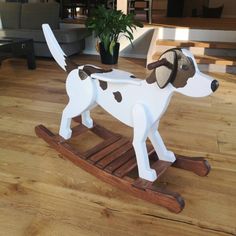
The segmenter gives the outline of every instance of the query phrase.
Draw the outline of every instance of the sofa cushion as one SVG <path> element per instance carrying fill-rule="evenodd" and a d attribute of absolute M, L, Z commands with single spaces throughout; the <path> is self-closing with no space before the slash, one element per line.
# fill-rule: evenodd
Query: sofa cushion
<path fill-rule="evenodd" d="M 53 30 L 55 36 L 60 44 L 64 44 L 71 43 L 82 40 L 83 39 L 89 35 L 89 32 L 84 28 L 75 28 L 71 29 L 61 29 Z M 36 42 L 44 42 L 45 44 L 45 39 L 42 30 L 36 30 L 22 29 L 18 29 L 12 30 L 14 29 L 10 29 L 6 30 L 0 30 L 0 37 L 4 37 L 23 38 L 31 38 Z"/>
<path fill-rule="evenodd" d="M 53 31 L 59 43 L 69 43 L 78 41 L 85 38 L 90 35 L 90 32 L 85 28 L 72 28 L 70 29 L 65 29 L 55 30 Z"/>
<path fill-rule="evenodd" d="M 62 44 L 60 45 L 64 53 L 68 56 L 79 53 L 83 50 L 84 50 L 85 46 L 85 40 L 81 40 L 76 42 L 68 44 Z M 50 52 L 46 43 L 42 43 L 38 42 L 39 43 L 34 43 L 34 47 L 35 55 L 37 56 L 48 57 L 52 57 L 51 53 Z"/>
<path fill-rule="evenodd" d="M 0 23 L 1 27 L 0 28 L 7 29 L 15 29 L 20 27 L 20 17 L 21 7 L 21 3 L 13 2 L 0 2 Z"/>
<path fill-rule="evenodd" d="M 26 29 L 41 29 L 42 24 L 44 23 L 48 23 L 51 27 L 53 29 L 58 29 L 59 27 L 59 4 L 55 2 L 52 2 L 48 3 L 30 3 L 22 4 L 21 23 L 21 28 Z"/>

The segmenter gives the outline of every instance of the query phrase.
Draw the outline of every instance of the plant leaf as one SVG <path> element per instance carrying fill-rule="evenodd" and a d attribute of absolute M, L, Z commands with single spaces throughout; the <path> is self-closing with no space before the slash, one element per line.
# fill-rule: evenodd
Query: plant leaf
<path fill-rule="evenodd" d="M 114 48 L 116 44 L 117 43 L 113 40 L 110 44 L 109 49 L 110 54 L 113 56 L 114 52 Z"/>
<path fill-rule="evenodd" d="M 137 27 L 143 27 L 142 23 L 134 19 L 134 14 L 130 14 L 124 15 L 121 10 L 107 9 L 102 5 L 94 9 L 90 17 L 88 17 L 85 23 L 86 27 L 91 31 L 94 32 L 94 35 L 99 38 L 100 42 L 102 42 L 106 51 L 109 51 L 113 56 L 113 49 L 116 42 L 118 42 L 120 34 L 128 39 L 132 43 L 133 38 L 134 40 L 133 34 L 133 30 Z"/>

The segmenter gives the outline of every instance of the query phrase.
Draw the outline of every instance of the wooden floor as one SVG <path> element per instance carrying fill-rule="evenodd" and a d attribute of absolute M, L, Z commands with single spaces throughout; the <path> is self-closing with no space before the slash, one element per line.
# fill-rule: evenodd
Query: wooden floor
<path fill-rule="evenodd" d="M 236 76 L 216 74 L 220 82 L 220 89 L 213 95 L 206 98 L 197 99 L 189 98 L 175 94 L 169 107 L 160 124 L 160 131 L 169 149 L 179 154 L 207 157 L 212 166 L 212 170 L 208 177 L 200 177 L 182 170 L 170 168 L 161 179 L 171 190 L 178 191 L 185 199 L 186 205 L 184 210 L 179 214 L 174 214 L 163 208 L 135 198 L 98 180 L 59 155 L 34 134 L 34 127 L 41 123 L 55 131 L 58 130 L 61 112 L 67 101 L 64 85 L 66 74 L 58 67 L 54 61 L 46 60 L 38 60 L 36 71 L 27 70 L 25 61 L 18 59 L 4 61 L 0 69 L 0 223 L 0 235 L 9 236 L 31 235 L 54 236 L 85 236 L 110 235 L 145 236 L 156 235 L 161 236 L 186 235 L 197 236 L 236 235 Z M 132 130 L 118 122 L 100 108 L 95 108 L 92 114 L 97 123 L 131 138 Z M 119 68 L 135 73 L 139 77 L 145 77 L 148 72 L 144 69 L 145 62 L 141 60 L 120 59 Z M 85 137 L 77 143 L 81 149 L 85 149 L 99 141 L 94 137 Z M 74 59 L 79 63 L 93 63 L 99 65 L 95 57 L 81 56 Z"/>

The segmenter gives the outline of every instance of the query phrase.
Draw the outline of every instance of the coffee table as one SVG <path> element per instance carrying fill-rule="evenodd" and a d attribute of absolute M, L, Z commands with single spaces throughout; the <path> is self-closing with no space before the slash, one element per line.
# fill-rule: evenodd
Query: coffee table
<path fill-rule="evenodd" d="M 0 64 L 1 66 L 1 62 L 5 59 L 13 57 L 26 57 L 27 61 L 28 69 L 32 69 L 32 70 L 36 68 L 35 56 L 34 51 L 33 41 L 32 39 L 18 38 L 11 38 L 5 37 L 7 38 L 0 38 Z"/>

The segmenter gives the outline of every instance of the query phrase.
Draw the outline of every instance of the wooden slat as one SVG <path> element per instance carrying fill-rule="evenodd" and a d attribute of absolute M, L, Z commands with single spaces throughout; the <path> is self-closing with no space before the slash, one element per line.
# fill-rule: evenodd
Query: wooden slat
<path fill-rule="evenodd" d="M 132 149 L 122 155 L 121 156 L 119 159 L 117 159 L 107 166 L 105 167 L 107 168 L 103 169 L 109 173 L 111 173 L 113 172 L 120 167 L 130 160 L 131 158 L 135 157 L 135 152 L 133 148 Z M 148 145 L 147 144 L 148 155 L 149 153 L 149 158 L 152 160 L 157 160 L 157 156 L 155 152 L 155 151 L 152 146 Z"/>
<path fill-rule="evenodd" d="M 210 171 L 211 168 L 207 160 L 202 159 L 204 158 L 199 157 L 191 158 L 187 158 L 180 155 L 176 155 L 176 160 L 173 164 L 172 166 L 178 168 L 184 169 L 190 171 L 191 171 L 200 176 L 207 176 Z"/>
<path fill-rule="evenodd" d="M 99 125 L 97 125 L 95 126 L 90 130 L 100 137 L 104 139 L 108 139 L 109 138 L 114 137 L 114 133 L 113 133 L 108 130 L 104 128 Z"/>
<path fill-rule="evenodd" d="M 105 148 L 106 147 L 117 141 L 121 138 L 121 135 L 115 134 L 104 128 L 103 128 L 95 123 L 92 129 L 88 129 L 88 128 L 81 124 L 81 116 L 80 116 L 73 118 L 74 121 L 80 124 L 73 128 L 72 131 L 72 137 L 76 137 L 76 136 L 81 134 L 89 130 L 95 134 L 96 135 L 106 140 L 98 144 L 94 147 L 83 153 L 83 157 L 86 159 Z"/>
<path fill-rule="evenodd" d="M 134 157 L 133 157 L 124 164 L 117 169 L 115 170 L 113 174 L 117 176 L 122 178 L 123 177 L 133 170 L 137 167 L 137 163 L 135 154 L 134 152 Z M 157 155 L 156 155 L 155 151 L 151 145 L 147 145 L 147 149 L 149 158 L 152 160 L 156 160 Z"/>
<path fill-rule="evenodd" d="M 205 48 L 222 49 L 236 49 L 236 43 L 234 42 L 216 42 L 198 41 L 190 41 L 172 40 L 157 40 L 156 43 L 158 45 L 168 46 L 179 47 L 198 47 Z"/>
<path fill-rule="evenodd" d="M 73 118 L 73 122 L 74 121 L 81 124 L 82 119 L 80 115 L 78 116 Z"/>
<path fill-rule="evenodd" d="M 172 163 L 171 162 L 161 161 L 163 160 L 159 160 L 155 162 L 151 165 L 151 168 L 155 170 L 157 175 L 157 179 L 170 167 Z M 134 186 L 141 189 L 146 189 L 151 187 L 152 186 L 152 182 L 145 180 L 141 178 L 138 178 L 138 179 L 134 181 L 133 186 Z"/>
<path fill-rule="evenodd" d="M 72 137 L 76 137 L 76 136 L 80 135 L 88 130 L 88 128 L 80 124 L 72 128 Z"/>
<path fill-rule="evenodd" d="M 103 169 L 109 173 L 112 173 L 113 172 L 128 161 L 133 157 L 135 156 L 134 150 L 132 149 L 130 150 L 122 155 L 121 155 L 119 159 L 117 159 L 111 163 L 107 166 L 105 167 L 107 168 Z"/>
<path fill-rule="evenodd" d="M 83 154 L 84 155 L 86 159 L 99 152 L 110 145 L 116 142 L 120 139 L 121 139 L 121 136 L 119 135 L 115 135 L 117 136 L 114 136 L 106 140 L 105 140 L 101 143 L 100 143 L 94 147 L 90 149 Z"/>
<path fill-rule="evenodd" d="M 91 163 L 95 163 L 102 159 L 107 155 L 111 153 L 120 147 L 128 142 L 128 139 L 126 138 L 122 138 L 120 139 L 116 142 L 106 147 L 102 150 L 98 152 L 89 158 L 88 161 Z"/>
<path fill-rule="evenodd" d="M 119 148 L 114 151 L 96 163 L 96 167 L 97 165 L 98 167 L 103 169 L 108 165 L 119 158 L 122 155 L 126 153 L 131 149 L 132 149 L 132 143 L 129 142 L 123 145 Z"/>
<path fill-rule="evenodd" d="M 157 174 L 157 179 L 173 164 L 170 162 L 159 160 L 157 161 L 151 165 L 151 168 L 155 170 Z"/>
<path fill-rule="evenodd" d="M 128 174 L 130 172 L 137 166 L 136 159 L 134 156 L 132 159 L 131 159 L 119 168 L 113 173 L 114 175 L 121 178 Z"/>

